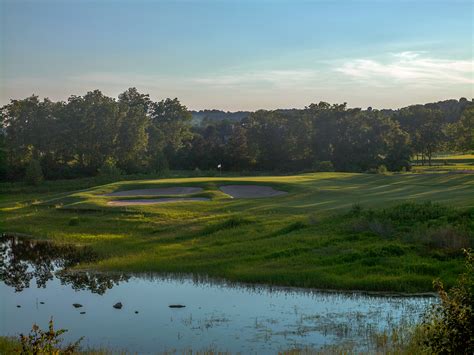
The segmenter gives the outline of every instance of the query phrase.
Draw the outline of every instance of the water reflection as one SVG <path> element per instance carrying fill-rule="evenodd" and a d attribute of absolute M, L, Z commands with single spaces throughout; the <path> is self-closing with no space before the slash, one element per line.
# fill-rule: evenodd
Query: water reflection
<path fill-rule="evenodd" d="M 70 245 L 62 245 L 4 234 L 0 239 L 0 281 L 20 292 L 29 287 L 34 279 L 38 288 L 45 288 L 47 283 L 57 277 L 63 285 L 69 285 L 75 290 L 88 290 L 94 293 L 103 294 L 120 282 L 128 280 L 128 276 L 119 273 L 107 274 L 101 274 L 89 272 L 70 272 L 68 269 L 82 262 L 94 261 L 98 258 L 91 248 L 85 247 L 77 247 Z"/>
<path fill-rule="evenodd" d="M 423 311 L 437 299 L 422 297 L 389 297 L 356 293 L 338 293 L 304 289 L 238 284 L 196 275 L 172 275 L 75 272 L 70 269 L 84 261 L 96 260 L 97 256 L 89 249 L 58 245 L 26 239 L 3 236 L 0 240 L 0 298 L 2 302 L 0 309 L 0 335 L 16 335 L 29 329 L 34 322 L 43 327 L 52 316 L 57 324 L 70 331 L 64 335 L 67 342 L 85 336 L 84 346 L 142 353 L 156 353 L 175 349 L 177 353 L 193 350 L 208 352 L 223 352 L 271 354 L 290 349 L 316 349 L 344 344 L 354 344 L 354 352 L 377 353 L 377 348 L 372 339 L 373 334 L 402 326 L 407 328 L 418 322 Z M 169 308 L 173 304 L 186 305 L 181 308 Z M 118 303 L 124 304 L 119 310 L 112 306 Z M 80 311 L 73 306 L 74 302 L 81 304 Z"/>

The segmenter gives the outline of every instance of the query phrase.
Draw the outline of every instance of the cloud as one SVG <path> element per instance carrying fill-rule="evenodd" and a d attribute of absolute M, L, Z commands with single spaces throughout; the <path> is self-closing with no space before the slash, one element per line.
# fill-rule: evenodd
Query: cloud
<path fill-rule="evenodd" d="M 271 86 L 283 88 L 287 88 L 297 86 L 304 86 L 309 85 L 318 79 L 318 71 L 310 69 L 284 70 L 271 70 L 263 69 L 265 70 L 243 71 L 237 71 L 229 74 L 225 73 L 219 73 L 208 76 L 192 78 L 190 80 L 195 83 L 208 86 L 221 87 L 243 86 L 248 87 Z"/>
<path fill-rule="evenodd" d="M 312 102 L 324 101 L 331 102 L 348 102 L 350 106 L 362 107 L 395 108 L 417 103 L 436 101 L 448 98 L 472 97 L 474 62 L 470 60 L 452 60 L 435 58 L 424 52 L 400 52 L 395 54 L 383 55 L 383 59 L 359 58 L 344 61 L 308 61 L 304 67 L 269 63 L 254 63 L 252 67 L 245 66 L 217 69 L 213 72 L 175 75 L 156 72 L 151 73 L 119 71 L 101 72 L 72 72 L 61 77 L 41 76 L 0 78 L 0 105 L 6 103 L 12 98 L 22 98 L 34 93 L 56 100 L 65 100 L 71 94 L 82 95 L 93 89 L 100 89 L 107 95 L 115 97 L 129 87 L 134 86 L 140 91 L 151 95 L 152 99 L 157 100 L 167 97 L 177 97 L 190 108 L 220 108 L 228 110 L 292 107 L 303 107 Z"/>
<path fill-rule="evenodd" d="M 357 80 L 378 85 L 390 83 L 402 84 L 403 83 L 419 85 L 448 84 L 474 84 L 474 60 L 454 60 L 433 58 L 424 56 L 422 52 L 403 52 L 391 55 L 391 60 L 387 62 L 378 61 L 370 59 L 356 59 L 347 62 L 334 70 Z"/>

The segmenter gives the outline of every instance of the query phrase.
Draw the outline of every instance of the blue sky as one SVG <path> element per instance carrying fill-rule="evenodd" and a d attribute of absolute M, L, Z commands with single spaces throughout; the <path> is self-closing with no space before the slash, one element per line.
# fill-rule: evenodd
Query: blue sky
<path fill-rule="evenodd" d="M 473 61 L 474 4 L 470 1 L 390 1 L 386 0 L 358 1 L 222 1 L 67 0 L 46 1 L 0 0 L 0 104 L 32 94 L 63 101 L 72 94 L 81 95 L 96 88 L 113 97 L 133 85 L 155 99 L 177 97 L 191 109 L 215 108 L 229 110 L 245 110 L 301 107 L 321 100 L 336 103 L 346 102 L 351 106 L 396 107 L 451 98 L 473 97 L 474 76 Z"/>

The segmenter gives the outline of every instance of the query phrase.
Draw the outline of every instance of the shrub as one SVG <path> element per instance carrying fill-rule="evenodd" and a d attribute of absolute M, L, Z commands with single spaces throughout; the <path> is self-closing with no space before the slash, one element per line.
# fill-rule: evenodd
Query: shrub
<path fill-rule="evenodd" d="M 314 164 L 314 170 L 317 172 L 332 172 L 334 171 L 334 167 L 331 161 L 316 161 Z"/>
<path fill-rule="evenodd" d="M 470 247 L 470 240 L 468 232 L 461 230 L 449 225 L 436 228 L 432 228 L 425 231 L 420 238 L 422 242 L 423 242 L 430 247 L 435 248 L 446 249 L 455 251 L 459 251 Z"/>
<path fill-rule="evenodd" d="M 32 159 L 29 163 L 26 169 L 25 176 L 25 180 L 28 185 L 32 185 L 36 186 L 40 184 L 43 180 L 44 177 L 40 163 L 36 160 Z"/>
<path fill-rule="evenodd" d="M 367 219 L 363 217 L 352 219 L 348 225 L 348 230 L 351 232 L 356 233 L 360 233 L 365 232 L 369 229 L 368 227 L 368 223 Z"/>
<path fill-rule="evenodd" d="M 385 165 L 382 165 L 378 166 L 378 167 L 376 171 L 377 174 L 384 175 L 388 173 L 388 170 L 386 166 Z"/>
<path fill-rule="evenodd" d="M 373 220 L 368 222 L 368 227 L 371 232 L 377 235 L 385 238 L 389 238 L 393 236 L 395 232 L 395 230 L 390 222 L 388 221 Z"/>
<path fill-rule="evenodd" d="M 81 338 L 75 342 L 61 347 L 62 340 L 61 335 L 68 331 L 63 329 L 55 331 L 54 329 L 53 318 L 49 322 L 49 329 L 46 331 L 41 330 L 38 325 L 34 324 L 29 335 L 20 334 L 21 354 L 75 354 L 79 349 L 79 345 L 83 338 Z"/>
<path fill-rule="evenodd" d="M 116 163 L 114 159 L 113 158 L 109 158 L 104 161 L 104 162 L 100 168 L 99 168 L 98 172 L 100 176 L 115 177 L 119 176 L 123 173 L 122 172 L 116 165 Z"/>
<path fill-rule="evenodd" d="M 79 223 L 80 222 L 79 217 L 73 217 L 69 220 L 68 225 L 71 226 L 77 226 Z"/>
<path fill-rule="evenodd" d="M 360 203 L 353 203 L 351 207 L 351 209 L 349 213 L 351 215 L 358 216 L 360 215 L 362 211 L 362 207 Z"/>
<path fill-rule="evenodd" d="M 418 331 L 424 335 L 417 340 L 425 348 L 427 353 L 446 354 L 474 354 L 474 256 L 470 250 L 464 250 L 466 258 L 466 272 L 460 276 L 456 285 L 447 292 L 444 287 L 441 281 L 435 280 L 433 284 L 439 295 L 441 302 L 433 307 L 426 315 Z"/>

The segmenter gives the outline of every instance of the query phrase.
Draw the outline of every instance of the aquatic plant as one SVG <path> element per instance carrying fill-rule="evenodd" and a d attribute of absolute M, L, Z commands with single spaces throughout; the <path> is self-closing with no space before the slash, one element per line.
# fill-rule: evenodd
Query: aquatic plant
<path fill-rule="evenodd" d="M 48 330 L 46 331 L 42 330 L 38 325 L 34 324 L 30 333 L 27 335 L 20 334 L 21 354 L 71 354 L 76 353 L 79 349 L 80 343 L 83 339 L 83 336 L 76 341 L 63 346 L 61 344 L 62 342 L 61 335 L 68 331 L 65 329 L 54 330 L 54 325 L 52 317 L 49 322 Z"/>
<path fill-rule="evenodd" d="M 439 295 L 441 302 L 433 307 L 427 314 L 419 329 L 419 333 L 423 334 L 420 341 L 429 353 L 446 354 L 446 353 L 463 354 L 474 354 L 474 314 L 473 310 L 474 304 L 474 256 L 471 250 L 464 250 L 466 258 L 466 270 L 459 278 L 457 284 L 448 291 L 445 290 L 443 283 L 439 280 L 435 280 L 433 283 Z"/>

